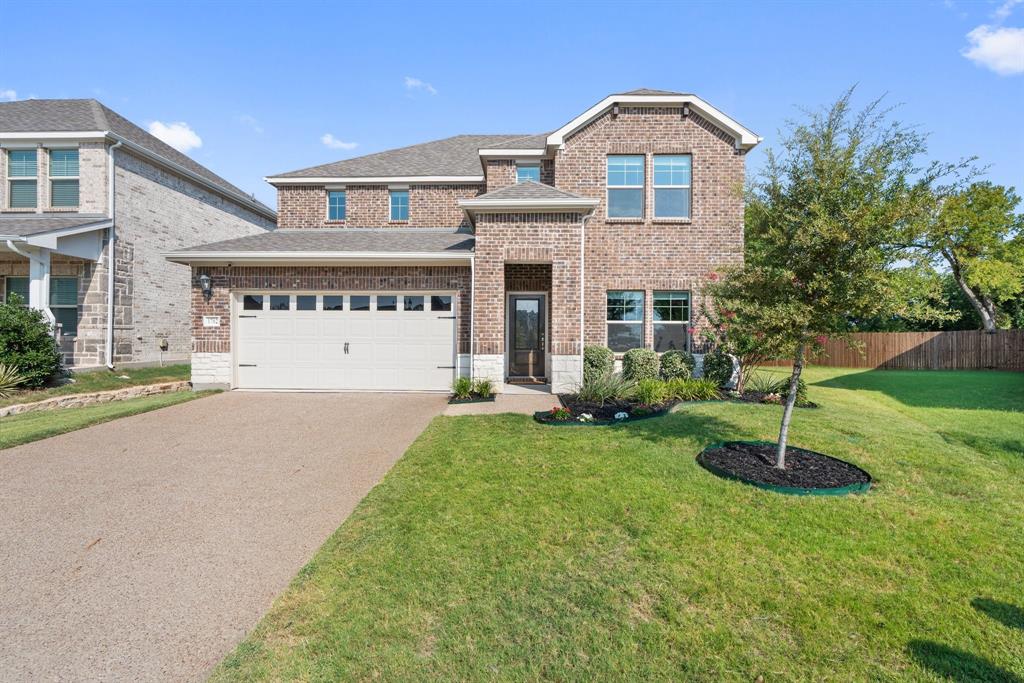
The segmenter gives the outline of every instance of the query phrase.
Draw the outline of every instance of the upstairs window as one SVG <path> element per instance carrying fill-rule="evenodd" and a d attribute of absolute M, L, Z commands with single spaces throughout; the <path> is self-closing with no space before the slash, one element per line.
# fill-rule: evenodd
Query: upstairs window
<path fill-rule="evenodd" d="M 654 217 L 659 218 L 690 218 L 691 208 L 691 173 L 692 161 L 690 155 L 654 155 Z"/>
<path fill-rule="evenodd" d="M 516 182 L 519 183 L 526 181 L 540 182 L 540 165 L 537 163 L 517 163 L 516 168 Z"/>
<path fill-rule="evenodd" d="M 343 190 L 333 190 L 328 192 L 328 220 L 335 221 L 343 221 L 346 217 L 346 192 Z"/>
<path fill-rule="evenodd" d="M 624 352 L 634 348 L 643 347 L 644 291 L 627 291 L 615 290 L 607 292 L 606 318 L 608 347 L 615 352 Z"/>
<path fill-rule="evenodd" d="M 642 218 L 644 207 L 644 155 L 612 155 L 607 157 L 607 215 L 612 218 Z"/>
<path fill-rule="evenodd" d="M 79 206 L 79 151 L 75 149 L 54 149 L 49 152 L 51 185 L 50 203 L 52 207 L 68 207 L 73 208 Z"/>
<path fill-rule="evenodd" d="M 8 203 L 10 208 L 37 208 L 37 149 L 14 149 L 8 151 L 8 172 L 9 184 Z"/>
<path fill-rule="evenodd" d="M 653 295 L 653 316 L 654 350 L 659 353 L 671 350 L 687 350 L 689 337 L 688 330 L 690 318 L 690 300 L 689 293 L 684 291 L 655 291 Z"/>
<path fill-rule="evenodd" d="M 409 217 L 409 190 L 392 190 L 390 193 L 390 221 L 407 221 Z"/>

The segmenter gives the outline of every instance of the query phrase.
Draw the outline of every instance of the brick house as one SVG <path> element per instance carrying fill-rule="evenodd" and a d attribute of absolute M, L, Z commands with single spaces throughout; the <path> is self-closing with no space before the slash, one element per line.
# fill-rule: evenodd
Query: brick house
<path fill-rule="evenodd" d="M 168 254 L 169 260 L 193 266 L 193 379 L 196 384 L 247 388 L 445 390 L 456 374 L 492 379 L 500 391 L 505 382 L 548 382 L 555 393 L 569 390 L 581 380 L 584 345 L 607 345 L 619 353 L 638 346 L 662 351 L 690 346 L 695 299 L 708 272 L 742 260 L 744 156 L 761 138 L 695 95 L 649 90 L 610 95 L 557 130 L 539 135 L 464 135 L 268 177 L 278 191 L 279 231 L 213 243 Z"/>
<path fill-rule="evenodd" d="M 80 368 L 189 359 L 191 346 L 190 269 L 166 261 L 162 253 L 201 242 L 267 232 L 275 226 L 276 213 L 221 178 L 95 100 L 30 100 L 0 103 L 0 293 L 5 299 L 16 293 L 30 306 L 41 310 L 53 324 L 68 366 Z"/>

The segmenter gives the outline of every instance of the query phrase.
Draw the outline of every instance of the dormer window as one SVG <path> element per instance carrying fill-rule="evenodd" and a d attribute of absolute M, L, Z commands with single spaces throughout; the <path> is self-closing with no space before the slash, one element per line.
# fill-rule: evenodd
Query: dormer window
<path fill-rule="evenodd" d="M 50 206 L 56 208 L 75 208 L 79 206 L 79 149 L 52 149 L 49 153 L 50 162 L 49 173 L 51 180 Z"/>
<path fill-rule="evenodd" d="M 8 203 L 10 209 L 33 209 L 37 207 L 37 149 L 13 149 L 8 151 L 8 170 L 9 184 Z"/>
<path fill-rule="evenodd" d="M 519 183 L 526 181 L 540 182 L 540 163 L 528 163 L 520 162 L 516 164 L 516 182 Z"/>
<path fill-rule="evenodd" d="M 346 217 L 346 192 L 343 190 L 332 190 L 328 192 L 328 220 L 333 221 L 344 221 Z"/>
<path fill-rule="evenodd" d="M 390 190 L 390 220 L 395 222 L 402 221 L 408 221 L 409 217 L 409 190 Z"/>

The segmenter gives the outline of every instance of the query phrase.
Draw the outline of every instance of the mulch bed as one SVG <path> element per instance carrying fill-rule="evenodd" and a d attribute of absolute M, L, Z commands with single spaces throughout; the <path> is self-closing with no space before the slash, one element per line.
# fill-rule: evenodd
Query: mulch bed
<path fill-rule="evenodd" d="M 726 394 L 727 398 L 738 401 L 752 403 L 771 405 L 780 405 L 784 404 L 786 397 L 782 396 L 780 401 L 764 401 L 767 394 L 760 392 L 747 391 L 741 395 Z M 819 405 L 811 401 L 804 401 L 806 402 L 794 404 L 798 408 L 817 408 Z"/>
<path fill-rule="evenodd" d="M 660 405 L 647 406 L 625 401 L 616 401 L 603 404 L 575 402 L 571 395 L 559 395 L 559 400 L 562 406 L 568 409 L 572 415 L 572 420 L 556 420 L 551 418 L 548 411 L 537 412 L 534 417 L 538 422 L 555 425 L 566 424 L 580 424 L 603 425 L 629 422 L 666 415 L 679 401 L 670 401 Z M 587 422 L 581 422 L 577 419 L 584 414 L 589 414 L 593 417 L 593 421 Z M 629 416 L 626 420 L 616 420 L 615 415 L 621 412 L 627 412 Z"/>
<path fill-rule="evenodd" d="M 871 477 L 867 472 L 847 462 L 808 450 L 791 446 L 787 448 L 786 468 L 781 470 L 774 467 L 776 444 L 767 442 L 725 442 L 708 447 L 698 457 L 698 462 L 716 474 L 734 478 L 757 485 L 795 489 L 824 490 L 851 487 L 858 490 L 865 490 L 871 484 Z"/>
<path fill-rule="evenodd" d="M 495 401 L 495 395 L 485 398 L 475 395 L 469 398 L 457 398 L 453 396 L 449 396 L 448 404 L 466 404 L 470 403 L 493 402 Z"/>

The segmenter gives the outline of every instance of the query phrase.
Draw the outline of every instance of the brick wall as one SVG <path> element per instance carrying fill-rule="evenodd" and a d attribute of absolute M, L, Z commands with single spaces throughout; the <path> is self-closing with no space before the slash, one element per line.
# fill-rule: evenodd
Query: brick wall
<path fill-rule="evenodd" d="M 7 150 L 0 149 L 0 212 L 13 214 L 24 213 L 59 214 L 71 213 L 106 214 L 107 194 L 107 158 L 105 142 L 84 142 L 79 144 L 79 208 L 63 207 L 55 208 L 50 206 L 49 147 L 37 146 L 37 207 L 33 209 L 17 209 L 13 210 L 8 208 L 7 157 Z"/>
<path fill-rule="evenodd" d="M 587 344 L 606 344 L 606 292 L 610 289 L 645 290 L 645 345 L 653 346 L 652 293 L 656 290 L 691 290 L 694 315 L 699 308 L 699 288 L 709 272 L 742 262 L 744 157 L 736 152 L 730 137 L 693 112 L 685 119 L 678 107 L 620 107 L 620 115 L 614 118 L 608 112 L 569 137 L 555 156 L 555 184 L 561 189 L 597 199 L 601 202 L 586 224 L 585 295 L 585 332 Z M 608 154 L 645 154 L 646 158 L 646 218 L 639 220 L 606 219 L 605 199 L 606 158 Z M 653 207 L 653 154 L 684 153 L 693 155 L 691 219 L 684 221 L 656 221 L 649 216 Z"/>
<path fill-rule="evenodd" d="M 486 187 L 486 191 L 490 192 L 516 183 L 516 168 L 514 160 L 510 159 L 489 159 L 486 164 L 485 171 Z"/>
<path fill-rule="evenodd" d="M 551 287 L 552 269 L 551 264 L 517 263 L 510 263 L 505 265 L 505 288 L 507 292 L 549 292 Z"/>
<path fill-rule="evenodd" d="M 476 237 L 475 291 L 478 304 L 474 308 L 474 354 L 503 354 L 505 349 L 505 311 L 506 271 L 513 276 L 542 272 L 536 268 L 528 269 L 519 264 L 543 264 L 549 273 L 550 324 L 549 345 L 551 354 L 579 354 L 579 258 L 580 216 L 576 214 L 553 214 L 482 214 L 477 217 Z"/>
<path fill-rule="evenodd" d="M 295 229 L 333 227 L 384 228 L 391 226 L 441 228 L 445 227 L 468 226 L 468 221 L 464 213 L 456 204 L 459 199 L 475 197 L 482 192 L 482 184 L 414 184 L 409 186 L 409 221 L 395 222 L 390 220 L 390 198 L 388 185 L 346 185 L 346 221 L 327 221 L 327 190 L 325 186 L 283 186 L 278 189 L 278 227 Z"/>
<path fill-rule="evenodd" d="M 471 303 L 470 298 L 470 268 L 466 266 L 230 266 L 207 267 L 200 266 L 192 268 L 191 309 L 192 353 L 226 353 L 230 351 L 230 333 L 231 327 L 230 304 L 231 291 L 239 289 L 277 291 L 323 291 L 366 292 L 453 290 L 458 293 L 459 308 L 457 314 L 459 353 L 468 353 Z M 208 302 L 203 295 L 198 283 L 198 276 L 203 273 L 209 274 L 213 281 L 213 293 Z M 203 327 L 203 316 L 217 316 L 221 318 L 220 327 Z"/>

